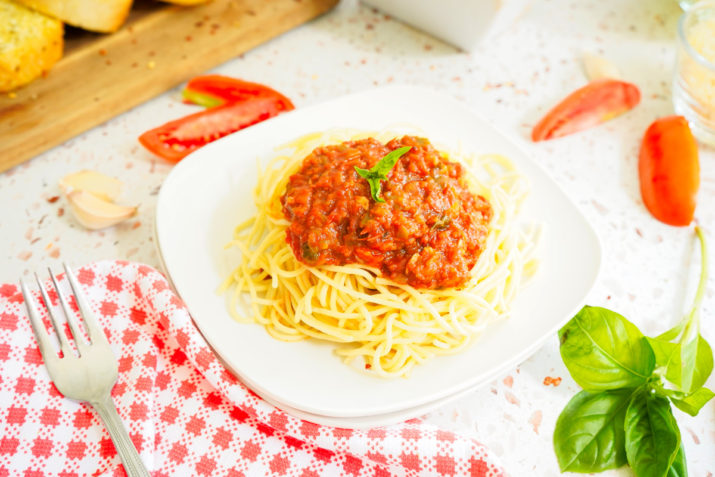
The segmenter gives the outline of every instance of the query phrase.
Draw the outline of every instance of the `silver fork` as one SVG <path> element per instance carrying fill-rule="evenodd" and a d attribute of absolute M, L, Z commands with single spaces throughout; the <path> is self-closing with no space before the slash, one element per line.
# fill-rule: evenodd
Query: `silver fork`
<path fill-rule="evenodd" d="M 35 276 L 62 352 L 62 357 L 59 357 L 57 351 L 51 342 L 37 308 L 24 280 L 21 279 L 21 287 L 31 324 L 42 356 L 50 376 L 58 390 L 66 397 L 80 401 L 87 401 L 99 415 L 109 433 L 129 477 L 148 477 L 149 475 L 118 414 L 110 393 L 118 378 L 118 364 L 104 333 L 97 323 L 96 318 L 84 299 L 78 282 L 67 264 L 63 264 L 90 342 L 85 342 L 72 312 L 61 292 L 54 274 L 50 271 L 50 276 L 71 331 L 79 357 L 72 349 L 57 314 L 53 310 L 47 292 L 36 273 Z"/>

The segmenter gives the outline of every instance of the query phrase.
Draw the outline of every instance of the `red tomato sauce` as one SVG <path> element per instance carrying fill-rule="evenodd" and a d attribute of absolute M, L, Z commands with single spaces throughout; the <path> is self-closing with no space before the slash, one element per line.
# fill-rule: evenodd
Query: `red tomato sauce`
<path fill-rule="evenodd" d="M 291 176 L 281 200 L 284 216 L 291 222 L 286 233 L 286 239 L 298 260 L 310 266 L 327 265 L 362 264 L 378 268 L 384 277 L 419 288 L 431 289 L 462 286 L 470 277 L 470 273 L 484 247 L 493 212 L 488 200 L 469 191 L 463 168 L 459 163 L 449 161 L 424 138 L 405 136 L 384 144 L 372 138 L 319 147 L 304 159 L 298 172 Z M 412 147 L 396 164 L 381 183 L 384 202 L 376 202 L 371 196 L 368 181 L 357 174 L 355 166 L 370 170 L 386 153 L 404 146 Z"/>

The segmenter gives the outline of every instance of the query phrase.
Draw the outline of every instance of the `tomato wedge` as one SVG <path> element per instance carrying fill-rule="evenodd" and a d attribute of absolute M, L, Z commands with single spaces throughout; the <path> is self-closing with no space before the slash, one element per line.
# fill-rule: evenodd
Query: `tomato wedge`
<path fill-rule="evenodd" d="M 249 82 L 238 79 L 220 75 L 207 75 L 194 78 L 188 82 L 182 93 L 185 102 L 201 105 L 207 107 L 212 107 L 223 104 L 244 101 L 256 98 L 267 97 L 275 98 L 278 104 L 286 110 L 294 109 L 292 102 L 285 96 L 269 87 L 258 83 Z"/>
<path fill-rule="evenodd" d="M 263 97 L 236 103 L 229 103 L 183 117 L 146 132 L 139 137 L 139 141 L 150 151 L 163 158 L 173 162 L 177 162 L 190 153 L 210 142 L 239 130 L 275 116 L 286 110 L 284 103 L 273 97 Z"/>
<path fill-rule="evenodd" d="M 689 225 L 693 219 L 696 206 L 696 196 L 699 188 L 700 178 L 699 162 L 697 144 L 684 117 L 680 116 L 669 116 L 657 120 L 647 129 L 642 142 L 639 157 L 639 174 L 641 194 L 645 206 L 656 219 L 669 225 L 682 226 Z"/>
<path fill-rule="evenodd" d="M 532 131 L 532 138 L 533 142 L 557 138 L 592 127 L 616 117 L 635 107 L 640 102 L 640 91 L 634 84 L 614 79 L 606 78 L 593 81 L 569 95 L 546 114 L 535 126 Z"/>
<path fill-rule="evenodd" d="M 139 137 L 141 144 L 154 153 L 170 161 L 177 162 L 190 153 L 208 143 L 221 137 L 277 115 L 282 112 L 294 109 L 293 103 L 282 94 L 266 86 L 220 75 L 207 75 L 194 78 L 187 85 L 183 92 L 185 102 L 201 105 L 209 109 L 170 122 L 146 132 Z"/>

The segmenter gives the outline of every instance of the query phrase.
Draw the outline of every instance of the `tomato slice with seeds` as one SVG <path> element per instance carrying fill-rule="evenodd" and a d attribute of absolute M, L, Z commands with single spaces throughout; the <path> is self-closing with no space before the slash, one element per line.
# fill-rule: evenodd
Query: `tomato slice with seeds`
<path fill-rule="evenodd" d="M 194 78 L 188 82 L 182 94 L 185 102 L 211 107 L 218 105 L 235 102 L 239 102 L 262 97 L 271 97 L 276 98 L 280 106 L 288 110 L 295 109 L 292 103 L 287 97 L 267 86 L 260 84 L 220 75 L 206 75 Z"/>
<path fill-rule="evenodd" d="M 205 106 L 209 109 L 169 122 L 159 127 L 146 132 L 139 137 L 139 142 L 156 155 L 173 162 L 177 162 L 193 151 L 212 141 L 244 128 L 275 116 L 280 113 L 294 109 L 294 105 L 287 97 L 267 86 L 219 75 L 207 75 L 194 78 L 187 85 L 183 92 L 184 102 Z"/>
<path fill-rule="evenodd" d="M 156 155 L 173 162 L 177 162 L 192 152 L 208 143 L 234 132 L 275 116 L 287 110 L 284 103 L 279 98 L 271 97 L 263 97 L 235 103 L 229 103 L 183 117 L 143 133 L 139 138 L 140 143 Z"/>

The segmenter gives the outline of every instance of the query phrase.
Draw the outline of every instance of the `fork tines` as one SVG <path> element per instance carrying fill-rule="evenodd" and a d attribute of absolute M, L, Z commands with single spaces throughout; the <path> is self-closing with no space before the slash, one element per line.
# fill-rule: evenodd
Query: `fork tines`
<path fill-rule="evenodd" d="M 40 351 L 45 359 L 50 355 L 51 349 L 50 339 L 40 314 L 33 298 L 24 279 L 20 279 L 21 287 L 33 331 L 37 340 Z M 94 321 L 92 313 L 85 312 L 89 309 L 85 301 L 75 277 L 68 264 L 62 263 L 81 316 L 84 318 L 84 328 L 87 332 L 90 342 L 105 337 Z M 48 267 L 49 274 L 60 303 L 63 313 L 71 331 L 77 353 L 81 356 L 83 351 L 89 344 L 85 340 L 78 324 L 76 316 L 61 291 L 57 278 Z M 36 281 L 60 346 L 63 356 L 68 356 L 73 352 L 62 324 L 60 313 L 53 309 L 52 303 L 46 290 L 39 276 L 35 273 Z"/>

